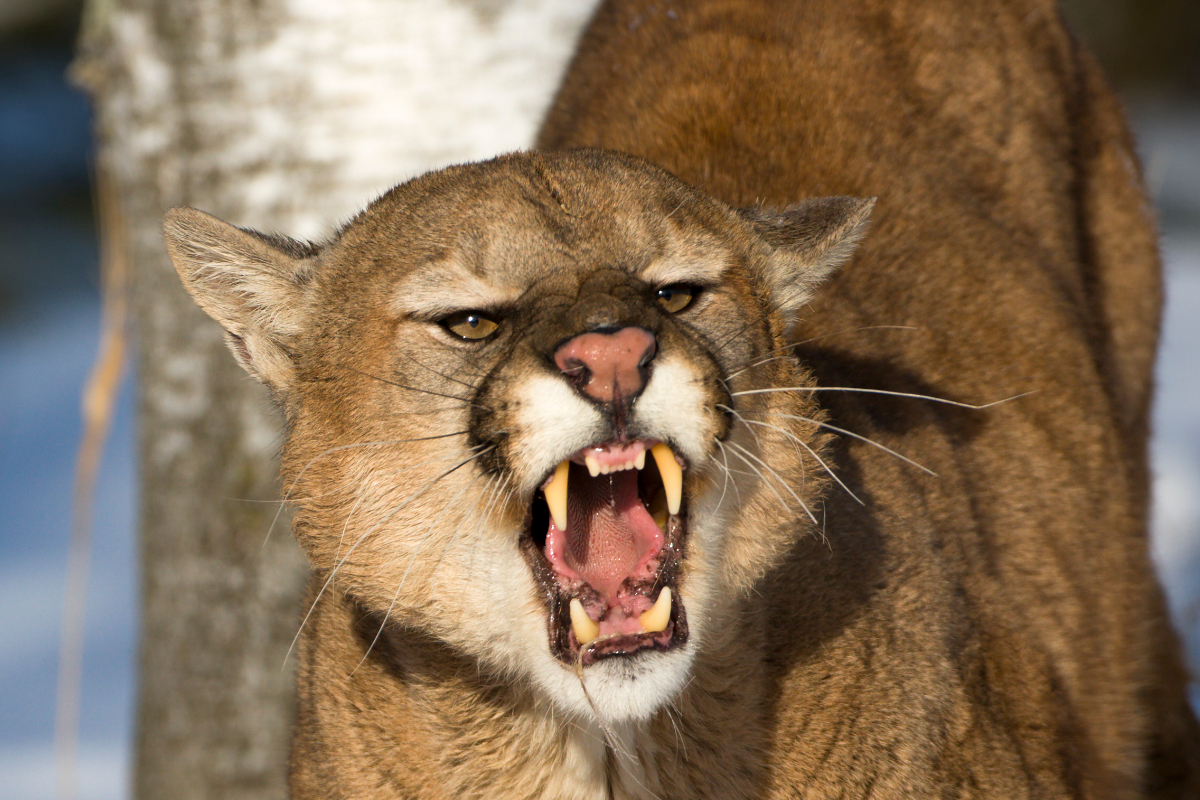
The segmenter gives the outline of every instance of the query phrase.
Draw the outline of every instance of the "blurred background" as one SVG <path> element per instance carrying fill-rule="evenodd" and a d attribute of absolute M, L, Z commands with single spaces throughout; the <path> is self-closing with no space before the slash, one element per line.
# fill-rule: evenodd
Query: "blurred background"
<path fill-rule="evenodd" d="M 36 800 L 53 797 L 54 696 L 71 510 L 72 473 L 80 436 L 80 392 L 96 353 L 99 324 L 98 256 L 89 184 L 89 111 L 85 98 L 65 80 L 81 7 L 75 0 L 0 0 L 0 800 Z M 1155 555 L 1194 665 L 1200 663 L 1200 336 L 1200 4 L 1192 0 L 1068 0 L 1064 9 L 1078 32 L 1097 52 L 1121 93 L 1133 123 L 1162 230 L 1169 291 L 1154 442 L 1155 496 Z M 87 800 L 126 798 L 132 737 L 137 619 L 133 378 L 127 377 L 100 473 L 95 509 L 94 547 L 88 593 L 82 706 L 81 789 Z"/>

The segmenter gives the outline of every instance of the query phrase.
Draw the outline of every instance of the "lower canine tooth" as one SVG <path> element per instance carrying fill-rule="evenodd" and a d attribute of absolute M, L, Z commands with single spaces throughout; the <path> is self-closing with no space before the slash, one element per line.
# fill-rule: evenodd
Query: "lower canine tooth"
<path fill-rule="evenodd" d="M 572 628 L 579 645 L 583 646 L 595 640 L 599 634 L 599 627 L 597 623 L 590 619 L 578 598 L 572 598 L 569 605 Z"/>
<path fill-rule="evenodd" d="M 658 598 L 652 607 L 639 616 L 640 623 L 647 632 L 655 633 L 664 630 L 668 625 L 672 604 L 671 591 L 669 587 L 663 587 Z"/>
<path fill-rule="evenodd" d="M 564 460 L 557 467 L 553 478 L 543 491 L 544 496 L 551 515 L 557 528 L 561 531 L 567 531 L 567 499 L 569 462 Z"/>
<path fill-rule="evenodd" d="M 664 443 L 660 442 L 651 449 L 651 453 L 658 467 L 667 499 L 668 511 L 673 515 L 678 514 L 681 505 L 682 489 L 682 470 L 670 448 Z"/>

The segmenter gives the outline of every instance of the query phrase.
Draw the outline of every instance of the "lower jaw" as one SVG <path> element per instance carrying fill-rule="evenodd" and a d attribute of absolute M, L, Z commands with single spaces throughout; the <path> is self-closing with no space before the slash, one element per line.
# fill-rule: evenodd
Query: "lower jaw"
<path fill-rule="evenodd" d="M 552 655 L 563 664 L 588 666 L 602 660 L 618 657 L 631 657 L 643 652 L 664 652 L 687 643 L 688 629 L 686 613 L 673 576 L 677 574 L 681 552 L 673 546 L 669 548 L 670 562 L 660 574 L 659 587 L 670 587 L 674 599 L 667 627 L 661 631 L 603 636 L 581 647 L 572 632 L 569 609 L 570 597 L 560 592 L 558 579 L 530 537 L 522 537 L 521 548 L 541 590 L 547 618 L 548 645 Z"/>
<path fill-rule="evenodd" d="M 616 657 L 628 657 L 643 652 L 665 652 L 676 646 L 686 643 L 687 637 L 686 617 L 680 608 L 677 617 L 674 611 L 672 619 L 662 632 L 616 635 L 599 638 L 580 648 L 571 636 L 571 645 L 567 652 L 559 655 L 560 660 L 568 661 L 573 664 L 577 663 L 585 667 L 605 659 Z"/>
<path fill-rule="evenodd" d="M 549 588 L 550 596 L 547 606 L 548 642 L 551 652 L 559 661 L 572 666 L 588 666 L 603 660 L 619 657 L 631 657 L 643 652 L 665 652 L 686 643 L 688 638 L 688 628 L 686 610 L 674 579 L 679 565 L 675 562 L 660 574 L 660 579 L 651 586 L 643 587 L 644 593 L 651 597 L 659 597 L 663 591 L 670 589 L 671 605 L 666 627 L 661 630 L 605 634 L 581 645 L 571 621 L 569 608 L 571 594 L 559 591 L 556 585 Z"/>

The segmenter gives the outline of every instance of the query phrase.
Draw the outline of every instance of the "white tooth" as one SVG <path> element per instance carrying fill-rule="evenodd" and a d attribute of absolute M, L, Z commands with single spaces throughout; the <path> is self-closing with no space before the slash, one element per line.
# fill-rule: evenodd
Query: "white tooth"
<path fill-rule="evenodd" d="M 664 443 L 660 442 L 652 448 L 651 453 L 658 467 L 667 498 L 668 509 L 671 515 L 677 514 L 680 509 L 682 493 L 682 469 L 677 462 L 671 449 Z"/>
<path fill-rule="evenodd" d="M 569 462 L 564 460 L 557 467 L 553 478 L 543 491 L 546 501 L 555 524 L 560 531 L 567 531 L 567 507 Z"/>
<path fill-rule="evenodd" d="M 601 468 L 596 458 L 591 455 L 585 455 L 585 463 L 590 473 L 591 477 L 596 477 L 601 473 Z"/>
<path fill-rule="evenodd" d="M 646 451 L 643 450 L 639 452 L 634 461 L 634 464 L 637 470 L 641 470 L 644 468 Z"/>
<path fill-rule="evenodd" d="M 599 636 L 599 626 L 587 614 L 578 598 L 572 598 L 569 605 L 570 615 L 573 630 L 577 641 L 581 646 L 590 643 Z M 645 613 L 650 614 L 657 606 Z"/>
<path fill-rule="evenodd" d="M 670 587 L 663 587 L 657 600 L 651 608 L 639 615 L 639 620 L 644 629 L 649 632 L 659 632 L 665 629 L 669 621 L 672 603 Z M 572 615 L 574 619 L 574 606 L 572 606 Z M 578 630 L 576 634 L 578 639 Z"/>

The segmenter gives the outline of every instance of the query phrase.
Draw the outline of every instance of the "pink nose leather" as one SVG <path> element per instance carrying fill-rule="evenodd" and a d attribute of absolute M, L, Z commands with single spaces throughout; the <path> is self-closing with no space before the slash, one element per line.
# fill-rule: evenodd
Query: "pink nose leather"
<path fill-rule="evenodd" d="M 608 403 L 637 396 L 643 389 L 642 368 L 654 357 L 656 346 L 655 337 L 647 330 L 635 327 L 625 327 L 613 333 L 590 332 L 576 336 L 561 345 L 554 353 L 555 362 L 562 372 L 573 379 L 580 391 L 600 402 Z"/>

